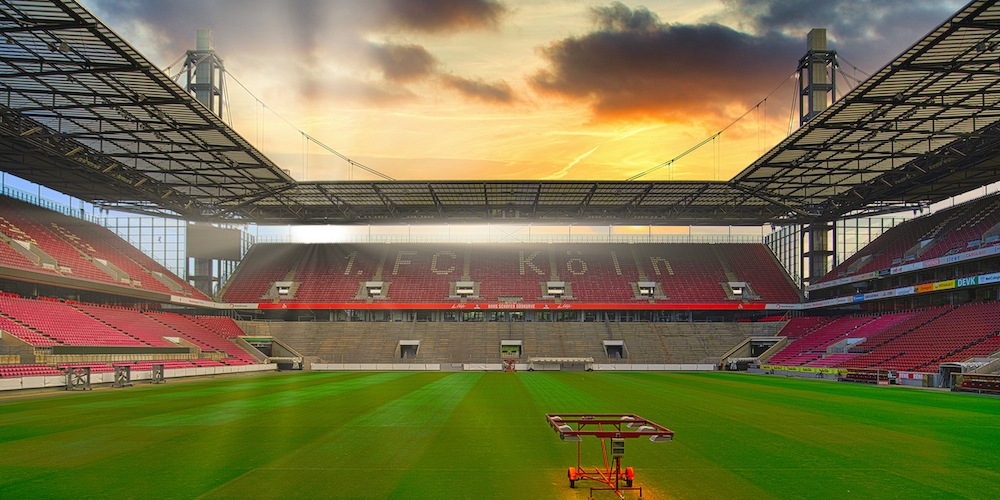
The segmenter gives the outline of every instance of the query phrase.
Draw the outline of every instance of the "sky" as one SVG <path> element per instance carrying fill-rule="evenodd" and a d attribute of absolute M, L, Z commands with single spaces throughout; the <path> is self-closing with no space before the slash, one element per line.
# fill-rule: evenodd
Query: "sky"
<path fill-rule="evenodd" d="M 358 162 L 398 180 L 494 179 L 529 180 L 623 180 L 662 164 L 745 116 L 708 144 L 669 166 L 647 174 L 642 180 L 728 180 L 798 125 L 792 101 L 796 63 L 805 52 L 805 34 L 813 27 L 827 28 L 830 47 L 840 52 L 844 72 L 857 79 L 873 73 L 961 8 L 964 2 L 933 0 L 674 0 L 620 1 L 524 0 L 80 0 L 90 10 L 169 75 L 181 69 L 176 61 L 193 47 L 197 28 L 211 28 L 228 74 L 229 112 L 224 117 L 247 139 L 298 180 L 374 179 L 304 139 L 301 131 Z"/>

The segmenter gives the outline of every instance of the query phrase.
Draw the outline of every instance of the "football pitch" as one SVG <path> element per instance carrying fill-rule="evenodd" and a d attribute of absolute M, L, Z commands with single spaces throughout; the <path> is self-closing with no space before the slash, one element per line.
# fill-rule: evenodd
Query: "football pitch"
<path fill-rule="evenodd" d="M 919 390 L 724 373 L 312 373 L 308 372 L 190 381 L 83 392 L 0 397 L 0 498 L 280 498 L 587 499 L 589 482 L 570 490 L 565 470 L 576 462 L 576 443 L 563 443 L 544 420 L 544 413 L 604 412 L 640 414 L 677 432 L 672 444 L 629 439 L 622 465 L 633 466 L 645 499 L 836 498 L 866 499 L 1000 498 L 1000 398 Z M 583 442 L 584 466 L 603 462 L 597 439 Z M 595 499 L 616 498 L 612 493 L 596 492 Z"/>

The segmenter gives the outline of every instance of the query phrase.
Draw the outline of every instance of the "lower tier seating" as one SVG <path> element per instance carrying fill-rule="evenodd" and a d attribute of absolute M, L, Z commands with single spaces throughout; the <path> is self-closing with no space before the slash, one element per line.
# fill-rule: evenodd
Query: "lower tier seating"
<path fill-rule="evenodd" d="M 64 373 L 60 370 L 43 364 L 15 364 L 11 365 L 0 365 L 0 378 L 14 378 L 19 377 L 42 376 L 62 375 Z"/>

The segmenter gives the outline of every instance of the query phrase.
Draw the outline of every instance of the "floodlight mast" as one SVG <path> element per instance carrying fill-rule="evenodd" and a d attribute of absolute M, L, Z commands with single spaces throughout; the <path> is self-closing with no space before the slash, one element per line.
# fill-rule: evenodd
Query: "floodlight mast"
<path fill-rule="evenodd" d="M 625 439 L 631 438 L 648 437 L 651 442 L 669 442 L 673 440 L 674 432 L 650 420 L 634 414 L 545 414 L 548 424 L 559 434 L 561 441 L 576 442 L 578 447 L 577 466 L 568 468 L 567 476 L 572 489 L 578 480 L 591 480 L 606 485 L 605 487 L 590 487 L 592 499 L 594 491 L 612 491 L 620 498 L 624 498 L 624 491 L 636 490 L 642 500 L 642 487 L 633 487 L 634 473 L 633 467 L 627 467 L 623 470 L 621 466 L 621 459 L 624 454 Z M 582 444 L 583 436 L 593 436 L 600 439 L 604 462 L 603 469 L 599 466 L 586 468 L 581 465 Z M 610 439 L 612 460 L 608 461 L 608 451 L 605 439 Z"/>

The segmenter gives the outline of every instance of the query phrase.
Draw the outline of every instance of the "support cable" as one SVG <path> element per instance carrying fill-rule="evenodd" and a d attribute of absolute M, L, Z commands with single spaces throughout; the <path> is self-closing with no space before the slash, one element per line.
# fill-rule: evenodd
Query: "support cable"
<path fill-rule="evenodd" d="M 260 104 L 264 110 L 269 110 L 279 119 L 301 135 L 308 141 L 313 143 L 339 158 L 347 162 L 350 167 L 356 167 L 386 180 L 395 180 L 395 179 L 374 169 L 354 160 L 339 152 L 312 136 L 293 124 L 287 119 L 265 103 L 261 100 L 240 81 L 234 76 L 226 70 L 226 74 Z"/>
<path fill-rule="evenodd" d="M 714 140 L 727 130 L 757 109 L 763 103 L 773 95 L 790 80 L 798 75 L 797 71 L 784 80 L 760 101 L 737 118 L 716 133 L 708 137 L 692 147 L 673 158 L 667 161 L 627 178 L 626 181 L 634 181 L 651 173 L 661 169 L 672 165 L 679 160 Z"/>

